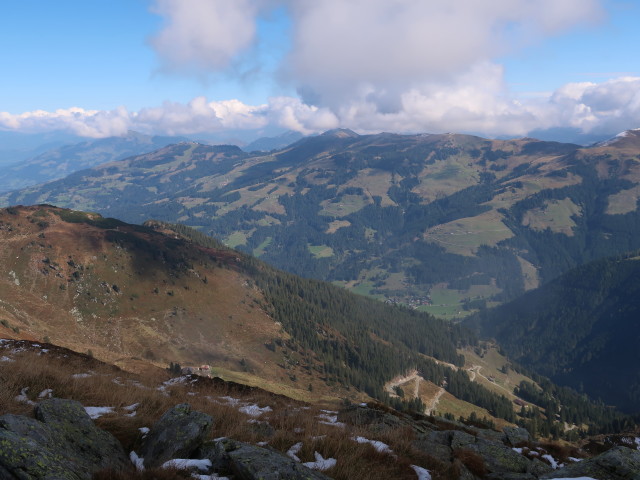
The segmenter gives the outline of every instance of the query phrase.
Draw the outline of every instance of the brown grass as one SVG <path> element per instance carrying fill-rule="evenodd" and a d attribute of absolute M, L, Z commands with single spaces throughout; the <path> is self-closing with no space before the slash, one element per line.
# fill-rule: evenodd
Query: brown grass
<path fill-rule="evenodd" d="M 414 434 L 411 429 L 405 428 L 374 434 L 363 427 L 347 426 L 343 428 L 319 423 L 320 407 L 313 406 L 255 388 L 198 377 L 188 377 L 187 383 L 166 387 L 165 393 L 157 389 L 169 377 L 168 373 L 160 369 L 142 376 L 126 372 L 87 356 L 49 345 L 43 345 L 50 350 L 45 354 L 33 348 L 17 353 L 10 352 L 14 348 L 0 348 L 0 357 L 7 355 L 13 358 L 14 362 L 0 362 L 0 414 L 9 413 L 32 415 L 34 406 L 15 400 L 22 390 L 28 388 L 27 395 L 32 402 L 39 402 L 38 393 L 51 388 L 55 397 L 74 399 L 86 406 L 109 406 L 114 408 L 114 413 L 105 415 L 95 420 L 97 425 L 113 434 L 128 452 L 139 448 L 141 439 L 139 428 L 152 426 L 164 412 L 179 403 L 189 403 L 193 409 L 211 415 L 215 421 L 211 438 L 228 437 L 253 444 L 266 441 L 271 447 L 285 454 L 295 443 L 303 442 L 303 447 L 298 455 L 303 462 L 315 460 L 314 453 L 318 452 L 325 458 L 337 458 L 337 466 L 325 472 L 331 478 L 347 480 L 416 479 L 411 465 L 419 465 L 430 470 L 435 480 L 452 479 L 449 467 L 413 447 Z M 100 472 L 95 478 L 99 480 L 120 480 L 125 478 L 170 480 L 183 477 L 179 471 L 152 471 L 137 473 Z M 243 402 L 273 409 L 256 419 L 267 424 L 250 423 L 251 418 L 223 400 L 226 395 Z M 353 439 L 356 435 L 389 444 L 393 454 L 377 452 L 370 444 L 358 444 Z M 135 416 L 127 417 L 124 407 L 138 403 Z M 72 374 L 91 373 L 87 377 L 73 378 Z"/>
<path fill-rule="evenodd" d="M 456 449 L 454 452 L 454 458 L 458 459 L 460 462 L 466 466 L 468 470 L 478 477 L 482 477 L 488 473 L 486 465 L 483 458 L 476 452 L 472 450 L 468 449 Z"/>

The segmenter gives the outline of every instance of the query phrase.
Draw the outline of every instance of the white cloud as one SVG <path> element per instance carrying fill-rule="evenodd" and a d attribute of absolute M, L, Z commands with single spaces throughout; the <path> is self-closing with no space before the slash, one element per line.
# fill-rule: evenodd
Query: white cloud
<path fill-rule="evenodd" d="M 259 2 L 251 0 L 156 0 L 156 6 L 151 10 L 165 18 L 164 28 L 149 41 L 161 57 L 165 67 L 171 70 L 186 70 L 192 72 L 218 70 L 227 67 L 237 55 L 247 50 L 253 43 L 256 31 L 255 18 Z"/>
<path fill-rule="evenodd" d="M 488 135 L 526 135 L 530 130 L 557 127 L 576 127 L 587 133 L 613 133 L 640 126 L 640 77 L 622 77 L 599 83 L 574 83 L 565 85 L 545 96 L 517 98 L 505 91 L 502 66 L 485 61 L 446 82 L 422 84 L 401 93 L 397 111 L 382 112 L 365 88 L 352 100 L 334 109 L 304 103 L 299 97 L 272 97 L 266 105 L 248 105 L 238 100 L 212 102 L 198 96 L 186 104 L 171 102 L 129 113 L 124 107 L 109 111 L 98 111 L 73 108 L 52 112 L 38 111 L 15 114 L 0 111 L 0 129 L 35 131 L 67 130 L 82 136 L 101 137 L 124 134 L 130 129 L 152 134 L 182 135 L 229 130 L 255 130 L 271 125 L 310 134 L 338 127 L 351 128 L 363 133 L 384 131 L 405 132 L 472 132 Z"/>
<path fill-rule="evenodd" d="M 426 83 L 446 81 L 468 70 L 470 65 L 483 63 L 543 37 L 586 21 L 593 21 L 601 14 L 597 0 L 537 0 L 494 0 L 480 2 L 476 0 L 318 0 L 313 2 L 292 2 L 294 36 L 292 50 L 286 70 L 307 100 L 317 104 L 335 107 L 364 89 L 370 90 L 382 110 L 397 108 L 400 96 Z"/>

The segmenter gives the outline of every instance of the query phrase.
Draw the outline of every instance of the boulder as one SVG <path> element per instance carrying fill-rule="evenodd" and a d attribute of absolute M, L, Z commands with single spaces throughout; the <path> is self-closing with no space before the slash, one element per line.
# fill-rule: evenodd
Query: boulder
<path fill-rule="evenodd" d="M 190 405 L 185 403 L 177 405 L 166 412 L 153 426 L 144 440 L 139 454 L 144 460 L 144 465 L 148 468 L 157 467 L 169 460 L 177 458 L 189 458 L 207 440 L 213 424 L 213 417 L 200 412 L 192 411 Z"/>
<path fill-rule="evenodd" d="M 104 469 L 124 471 L 130 468 L 130 463 L 117 439 L 110 434 L 97 428 L 80 403 L 71 400 L 55 399 L 48 399 L 37 405 L 35 411 L 36 419 L 14 415 L 3 415 L 0 419 L 0 479 L 30 479 L 89 480 L 95 472 Z"/>
<path fill-rule="evenodd" d="M 103 469 L 123 470 L 130 467 L 130 462 L 121 445 L 115 437 L 107 432 L 98 428 L 80 403 L 76 401 L 56 398 L 52 398 L 41 402 L 35 407 L 35 416 L 38 421 L 44 422 L 51 433 L 53 444 L 64 448 L 64 454 L 73 460 L 83 470 L 95 471 Z"/>
<path fill-rule="evenodd" d="M 505 427 L 503 430 L 506 437 L 507 443 L 513 447 L 517 447 L 523 444 L 530 443 L 531 439 L 529 432 L 525 429 L 521 427 Z"/>
<path fill-rule="evenodd" d="M 218 474 L 227 475 L 232 475 L 234 479 L 241 480 L 330 480 L 323 474 L 310 469 L 275 450 L 256 446 L 230 439 L 224 439 L 208 445 L 201 449 L 199 457 L 210 459 L 214 469 Z"/>
<path fill-rule="evenodd" d="M 449 463 L 452 458 L 452 450 L 450 446 L 451 437 L 450 432 L 440 432 L 434 431 L 427 434 L 421 434 L 411 443 L 415 448 L 426 453 L 444 463 Z"/>
<path fill-rule="evenodd" d="M 563 478 L 588 477 L 596 478 L 599 480 L 640 480 L 640 451 L 624 447 L 619 446 L 590 459 L 584 460 L 580 462 L 568 465 L 552 472 L 541 477 L 542 479 Z"/>

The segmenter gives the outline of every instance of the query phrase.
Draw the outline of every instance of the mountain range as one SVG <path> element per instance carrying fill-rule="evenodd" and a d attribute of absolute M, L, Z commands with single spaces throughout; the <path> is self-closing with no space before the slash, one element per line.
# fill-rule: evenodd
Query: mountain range
<path fill-rule="evenodd" d="M 157 222 L 137 226 L 93 214 L 44 205 L 0 209 L 0 337 L 43 341 L 88 354 L 128 370 L 143 371 L 149 366 L 186 365 L 195 370 L 203 364 L 215 375 L 296 398 L 316 401 L 344 398 L 357 402 L 373 398 L 395 406 L 473 419 L 503 426 L 518 422 L 537 434 L 561 436 L 566 433 L 554 415 L 542 415 L 541 411 L 562 410 L 562 420 L 594 432 L 619 430 L 631 424 L 629 418 L 567 390 L 558 389 L 546 379 L 522 375 L 492 348 L 480 343 L 469 329 L 407 308 L 383 304 L 324 282 L 305 279 L 275 269 L 248 255 L 234 251 L 188 227 Z M 545 399 L 529 400 L 531 409 L 518 411 L 523 400 L 516 395 L 523 385 L 535 385 L 557 401 L 550 407 Z"/>
<path fill-rule="evenodd" d="M 388 302 L 410 305 L 447 318 L 464 315 L 484 306 L 496 305 L 547 282 L 571 268 L 594 259 L 640 248 L 640 226 L 636 200 L 640 194 L 640 132 L 632 131 L 591 147 L 532 139 L 492 140 L 458 134 L 418 135 L 360 135 L 344 129 L 302 139 L 278 151 L 246 153 L 236 146 L 212 146 L 186 142 L 73 173 L 63 179 L 1 195 L 0 202 L 5 205 L 46 203 L 99 213 L 137 224 L 149 219 L 184 223 L 292 273 L 329 281 Z"/>
<path fill-rule="evenodd" d="M 96 166 L 109 161 L 116 161 L 135 155 L 150 152 L 171 144 L 188 140 L 182 137 L 171 137 L 149 136 L 134 132 L 130 132 L 125 136 L 83 141 L 78 143 L 71 143 L 48 149 L 31 158 L 25 159 L 6 165 L 0 173 L 0 193 L 62 178 L 76 171 Z"/>

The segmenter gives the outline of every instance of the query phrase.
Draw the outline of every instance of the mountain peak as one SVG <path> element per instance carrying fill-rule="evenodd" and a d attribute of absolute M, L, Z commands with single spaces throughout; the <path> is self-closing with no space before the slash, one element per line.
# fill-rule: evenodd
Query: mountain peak
<path fill-rule="evenodd" d="M 640 128 L 634 129 L 626 130 L 607 140 L 599 142 L 594 145 L 596 147 L 603 147 L 612 146 L 619 147 L 636 146 L 640 145 Z"/>
<path fill-rule="evenodd" d="M 328 130 L 320 135 L 326 137 L 343 138 L 356 138 L 360 136 L 353 131 L 349 129 L 343 128 L 338 128 L 336 129 Z"/>

